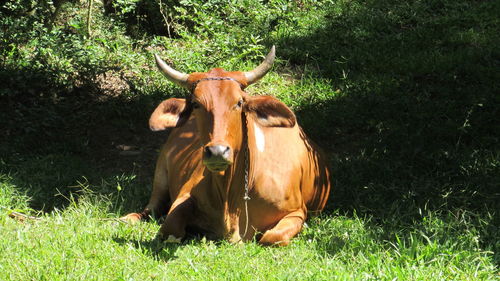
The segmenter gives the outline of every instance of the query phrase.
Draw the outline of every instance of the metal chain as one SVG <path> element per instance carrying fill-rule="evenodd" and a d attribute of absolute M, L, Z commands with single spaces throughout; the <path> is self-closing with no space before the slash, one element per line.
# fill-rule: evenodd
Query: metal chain
<path fill-rule="evenodd" d="M 228 80 L 236 82 L 239 84 L 241 89 L 245 89 L 244 85 L 237 80 L 233 78 L 229 77 L 206 77 L 208 78 L 203 78 L 198 80 L 193 83 L 192 84 L 190 88 L 191 93 L 193 93 L 198 84 L 199 83 L 203 81 L 217 81 Z"/>
<path fill-rule="evenodd" d="M 243 199 L 244 200 L 245 210 L 246 221 L 245 230 L 243 235 L 243 239 L 246 235 L 248 230 L 249 223 L 248 206 L 248 202 L 251 198 L 249 196 L 249 157 L 248 136 L 248 122 L 246 117 L 245 115 L 246 131 L 246 142 L 244 152 L 245 169 L 244 180 L 244 191 L 245 191 Z"/>

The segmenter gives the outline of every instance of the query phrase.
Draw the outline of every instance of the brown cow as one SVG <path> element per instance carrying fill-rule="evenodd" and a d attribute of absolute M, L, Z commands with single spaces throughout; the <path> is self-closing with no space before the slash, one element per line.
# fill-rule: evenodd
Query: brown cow
<path fill-rule="evenodd" d="M 156 55 L 156 64 L 167 78 L 190 91 L 190 96 L 185 99 L 172 98 L 162 102 L 153 113 L 150 119 L 150 128 L 155 131 L 174 127 L 160 153 L 156 166 L 152 195 L 148 204 L 142 213 L 130 213 L 123 218 L 130 221 L 145 219 L 151 215 L 166 216 L 158 236 L 168 242 L 178 242 L 185 237 L 187 229 L 194 229 L 210 238 L 217 239 L 225 238 L 232 242 L 247 241 L 256 236 L 260 244 L 269 245 L 286 245 L 301 229 L 308 213 L 316 213 L 324 209 L 330 190 L 329 172 L 322 155 L 297 124 L 295 114 L 284 104 L 271 96 L 250 96 L 242 90 L 263 77 L 271 67 L 275 54 L 274 45 L 263 63 L 250 72 L 228 72 L 217 68 L 205 73 L 183 74 L 171 68 Z"/>

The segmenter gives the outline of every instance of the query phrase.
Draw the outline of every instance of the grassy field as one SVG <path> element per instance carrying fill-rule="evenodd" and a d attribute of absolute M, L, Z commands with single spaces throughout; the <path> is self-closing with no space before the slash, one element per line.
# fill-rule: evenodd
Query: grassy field
<path fill-rule="evenodd" d="M 183 280 L 187 279 L 276 280 L 499 280 L 500 248 L 500 111 L 500 4 L 496 1 L 391 1 L 365 1 L 357 0 L 317 1 L 157 1 L 134 0 L 94 1 L 89 14 L 88 0 L 44 1 L 13 0 L 0 3 L 0 280 Z M 204 71 L 214 67 L 246 71 L 256 66 L 272 44 L 277 46 L 277 64 L 263 80 L 247 89 L 250 94 L 272 94 L 293 108 L 306 132 L 328 153 L 332 170 L 333 189 L 325 213 L 309 220 L 303 232 L 286 248 L 261 247 L 257 244 L 232 245 L 223 241 L 189 240 L 179 245 L 163 245 L 152 241 L 159 227 L 157 221 L 128 225 L 115 220 L 128 212 L 140 210 L 148 201 L 156 155 L 168 133 L 150 133 L 146 123 L 154 107 L 165 98 L 184 95 L 183 90 L 169 83 L 157 72 L 151 55 L 157 53 L 183 72 Z M 13 211 L 34 217 L 9 216 Z"/>

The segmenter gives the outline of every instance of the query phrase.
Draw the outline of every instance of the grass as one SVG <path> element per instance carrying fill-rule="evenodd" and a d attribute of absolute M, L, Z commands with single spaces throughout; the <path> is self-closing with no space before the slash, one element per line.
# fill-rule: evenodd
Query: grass
<path fill-rule="evenodd" d="M 92 36 L 86 34 L 86 1 L 66 1 L 56 16 L 50 3 L 31 7 L 29 1 L 15 0 L 0 6 L 0 280 L 132 280 L 166 279 L 319 280 L 499 280 L 500 140 L 497 118 L 500 106 L 498 17 L 500 5 L 494 1 L 248 1 L 233 5 L 220 1 L 162 1 L 171 8 L 160 13 L 155 1 L 117 1 L 111 10 L 94 0 Z M 271 44 L 277 44 L 277 65 L 263 80 L 247 89 L 252 94 L 273 94 L 293 108 L 306 132 L 328 153 L 335 185 L 324 215 L 313 219 L 288 248 L 263 248 L 254 243 L 239 245 L 197 239 L 173 246 L 158 245 L 153 239 L 159 226 L 155 221 L 128 226 L 113 220 L 123 214 L 143 208 L 148 199 L 156 155 L 167 134 L 148 132 L 147 119 L 154 106 L 167 97 L 185 94 L 167 81 L 156 71 L 151 54 L 158 53 L 178 69 L 186 72 L 206 70 L 215 66 L 246 71 L 257 65 Z M 35 215 L 41 219 L 16 220 L 7 215 L 12 211 Z"/>
<path fill-rule="evenodd" d="M 371 219 L 354 216 L 345 216 L 335 213 L 311 220 L 300 236 L 288 248 L 266 248 L 253 243 L 238 245 L 203 240 L 192 240 L 180 245 L 161 245 L 151 241 L 159 227 L 155 222 L 133 225 L 123 224 L 109 218 L 117 218 L 109 199 L 86 195 L 77 202 L 70 200 L 69 206 L 63 211 L 54 211 L 43 216 L 39 220 L 21 222 L 2 216 L 2 230 L 4 234 L 0 240 L 2 248 L 0 277 L 4 280 L 64 280 L 73 279 L 122 280 L 181 279 L 302 280 L 362 279 L 439 280 L 484 280 L 494 278 L 496 269 L 489 258 L 490 253 L 479 248 L 479 231 L 470 227 L 478 218 L 471 214 L 446 214 L 436 217 L 431 213 L 423 214 L 419 224 L 402 228 L 398 226 L 393 229 L 374 224 Z"/>

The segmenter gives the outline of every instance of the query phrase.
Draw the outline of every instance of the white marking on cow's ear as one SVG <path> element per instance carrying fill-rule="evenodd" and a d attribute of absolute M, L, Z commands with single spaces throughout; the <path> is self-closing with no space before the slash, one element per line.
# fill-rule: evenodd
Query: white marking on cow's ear
<path fill-rule="evenodd" d="M 264 152 L 265 148 L 265 137 L 263 132 L 259 126 L 255 123 L 254 124 L 254 133 L 256 146 L 259 152 Z"/>

